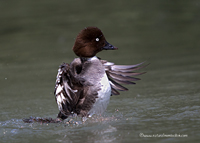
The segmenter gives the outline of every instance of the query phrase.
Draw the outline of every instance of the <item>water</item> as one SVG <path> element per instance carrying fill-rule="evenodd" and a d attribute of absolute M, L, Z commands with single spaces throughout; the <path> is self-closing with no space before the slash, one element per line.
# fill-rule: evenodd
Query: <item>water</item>
<path fill-rule="evenodd" d="M 97 2 L 87 1 L 67 1 L 39 0 L 41 1 L 19 0 L 17 1 L 12 0 L 8 1 L 0 1 L 0 7 L 1 11 L 0 16 L 0 50 L 0 107 L 1 111 L 0 118 L 0 136 L 1 142 L 94 142 L 150 142 L 199 142 L 200 114 L 200 104 L 199 100 L 200 94 L 200 76 L 199 72 L 200 68 L 199 58 L 200 54 L 199 46 L 200 28 L 200 21 L 199 17 L 200 9 L 200 3 L 198 0 L 166 1 L 161 1 L 157 0 L 151 1 L 146 0 L 142 1 L 101 1 Z M 63 123 L 59 124 L 42 124 L 38 123 L 28 124 L 23 123 L 22 119 L 32 116 L 43 117 L 50 117 L 55 118 L 58 112 L 58 109 L 53 95 L 54 89 L 55 78 L 58 66 L 63 62 L 70 62 L 76 57 L 71 50 L 76 36 L 79 31 L 86 26 L 96 26 L 101 29 L 109 42 L 119 48 L 117 51 L 105 51 L 97 55 L 102 58 L 118 64 L 135 64 L 144 61 L 152 63 L 143 70 L 148 72 L 141 76 L 142 81 L 138 81 L 136 85 L 127 86 L 130 90 L 127 92 L 121 92 L 121 96 L 112 96 L 110 103 L 103 117 L 95 117 L 80 125 Z M 183 137 L 172 137 L 178 135 Z M 157 137 L 150 137 L 152 135 Z"/>

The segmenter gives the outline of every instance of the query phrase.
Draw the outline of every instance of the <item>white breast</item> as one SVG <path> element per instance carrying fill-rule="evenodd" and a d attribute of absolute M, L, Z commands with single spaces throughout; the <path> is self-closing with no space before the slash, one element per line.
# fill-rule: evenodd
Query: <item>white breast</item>
<path fill-rule="evenodd" d="M 107 106 L 109 103 L 110 98 L 111 94 L 111 87 L 108 79 L 106 73 L 105 73 L 101 80 L 101 89 L 102 90 L 98 91 L 98 97 L 92 108 L 89 112 L 89 117 L 93 115 L 93 114 L 97 114 L 100 115 L 106 110 Z"/>

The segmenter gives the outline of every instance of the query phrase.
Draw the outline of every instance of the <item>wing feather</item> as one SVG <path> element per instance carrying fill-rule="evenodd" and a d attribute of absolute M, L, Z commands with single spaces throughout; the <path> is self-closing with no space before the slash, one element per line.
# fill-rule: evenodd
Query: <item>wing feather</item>
<path fill-rule="evenodd" d="M 69 68 L 70 68 L 69 64 L 64 63 L 59 67 L 58 72 L 56 79 L 55 90 L 54 92 L 57 104 L 58 104 L 58 107 L 61 113 L 67 116 L 67 115 L 71 114 L 72 111 L 76 104 L 78 100 L 77 94 L 77 90 L 76 90 L 72 88 L 73 82 L 71 77 L 70 76 Z"/>
<path fill-rule="evenodd" d="M 101 61 L 105 68 L 106 73 L 110 82 L 110 83 L 112 90 L 112 95 L 117 95 L 121 94 L 117 91 L 124 91 L 128 90 L 127 88 L 121 85 L 122 84 L 134 84 L 136 83 L 132 81 L 136 81 L 141 79 L 140 78 L 132 77 L 135 76 L 141 75 L 147 72 L 137 72 L 135 71 L 143 68 L 149 65 L 149 64 L 144 65 L 145 62 L 139 63 L 140 64 L 130 65 L 115 65 L 114 63 L 108 62 L 104 60 L 101 60 Z"/>

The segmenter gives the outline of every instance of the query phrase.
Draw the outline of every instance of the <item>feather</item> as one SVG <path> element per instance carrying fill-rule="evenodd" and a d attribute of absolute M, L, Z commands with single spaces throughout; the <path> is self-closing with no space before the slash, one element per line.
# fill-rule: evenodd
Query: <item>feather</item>
<path fill-rule="evenodd" d="M 150 64 L 142 65 L 146 62 L 138 63 L 140 64 L 130 65 L 115 65 L 114 63 L 108 62 L 104 60 L 101 60 L 102 64 L 103 64 L 107 75 L 110 82 L 110 83 L 112 90 L 112 95 L 117 95 L 121 94 L 117 91 L 124 91 L 128 90 L 127 88 L 121 85 L 122 84 L 134 84 L 136 83 L 132 81 L 136 81 L 141 79 L 139 78 L 133 77 L 136 76 L 141 75 L 147 72 L 135 72 L 135 71 L 143 68 L 149 65 Z"/>

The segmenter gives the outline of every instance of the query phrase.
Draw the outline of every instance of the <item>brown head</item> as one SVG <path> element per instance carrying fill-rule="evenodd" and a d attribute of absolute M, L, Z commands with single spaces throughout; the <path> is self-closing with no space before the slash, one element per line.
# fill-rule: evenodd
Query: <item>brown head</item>
<path fill-rule="evenodd" d="M 78 34 L 78 35 L 76 39 L 75 43 L 73 47 L 73 50 L 76 55 L 80 57 L 92 57 L 96 55 L 99 52 L 103 50 L 113 50 L 117 49 L 117 48 L 108 43 L 105 38 L 101 30 L 96 27 L 88 27 L 84 29 Z"/>

